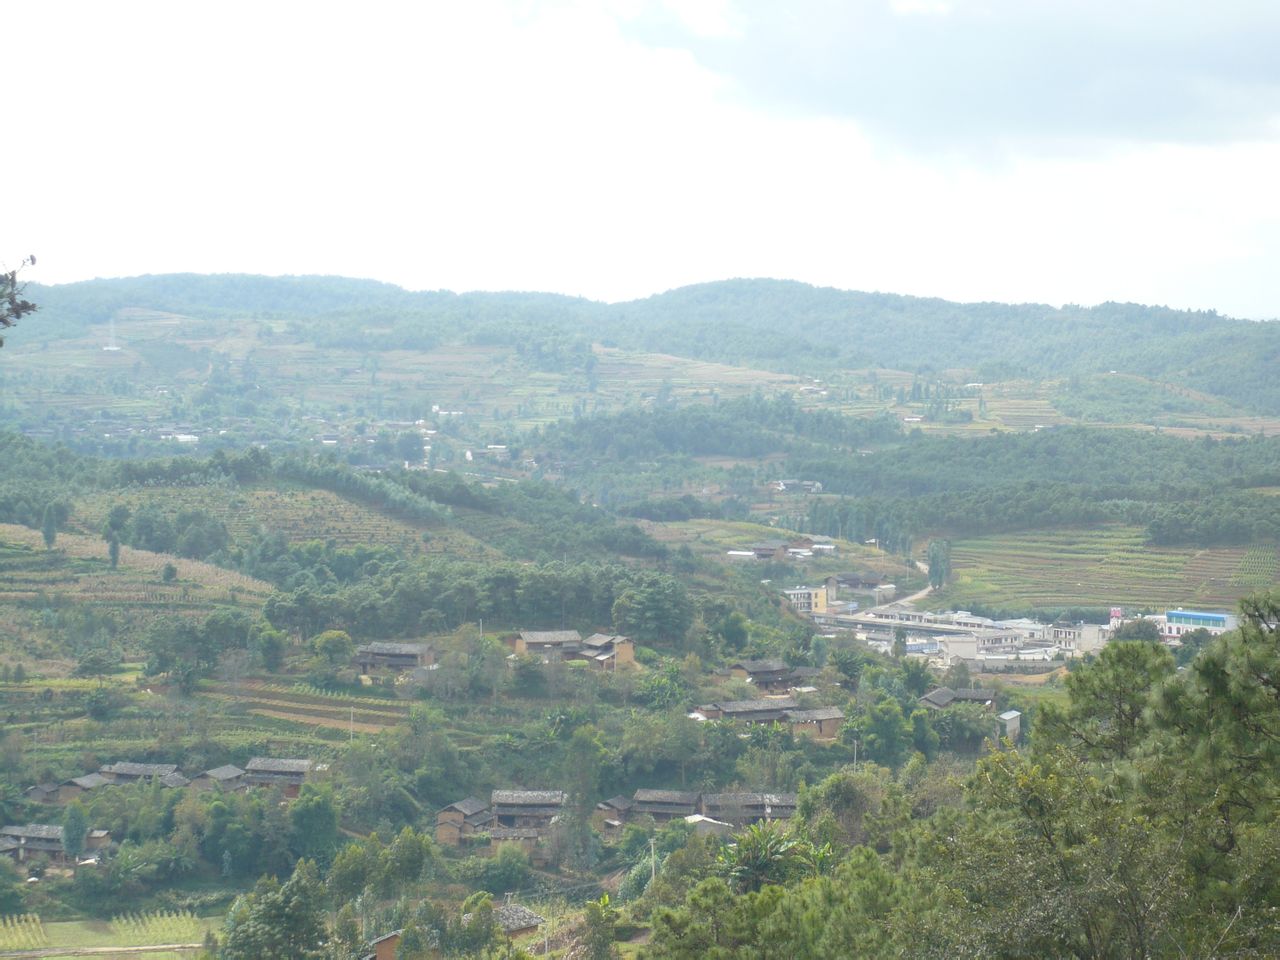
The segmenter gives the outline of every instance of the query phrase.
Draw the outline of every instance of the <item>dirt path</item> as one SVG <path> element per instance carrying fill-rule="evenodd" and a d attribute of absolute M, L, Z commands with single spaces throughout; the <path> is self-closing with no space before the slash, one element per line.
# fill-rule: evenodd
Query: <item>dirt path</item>
<path fill-rule="evenodd" d="M 151 953 L 200 950 L 203 943 L 186 943 L 139 946 L 89 947 L 46 947 L 33 950 L 11 951 L 0 951 L 0 958 L 7 960 L 11 958 L 34 958 L 84 956 L 104 956 L 111 957 Z"/>
<path fill-rule="evenodd" d="M 901 599 L 896 602 L 913 603 L 929 595 L 932 591 L 932 585 L 926 585 L 923 589 Z M 927 576 L 929 568 L 919 561 L 914 561 L 916 568 Z"/>

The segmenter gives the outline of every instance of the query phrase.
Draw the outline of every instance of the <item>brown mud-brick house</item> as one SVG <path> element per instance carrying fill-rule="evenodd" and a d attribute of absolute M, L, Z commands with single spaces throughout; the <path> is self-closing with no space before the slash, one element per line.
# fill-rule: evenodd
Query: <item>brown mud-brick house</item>
<path fill-rule="evenodd" d="M 255 757 L 250 760 L 245 768 L 244 781 L 248 786 L 279 786 L 286 798 L 297 798 L 302 785 L 314 768 L 314 761 L 303 758 L 285 759 L 279 758 Z"/>
<path fill-rule="evenodd" d="M 35 856 L 45 856 L 55 861 L 64 861 L 68 859 L 65 848 L 63 827 L 59 825 L 39 824 L 9 825 L 0 828 L 0 853 L 8 855 L 19 862 L 23 862 Z M 110 833 L 106 830 L 97 829 L 86 832 L 84 850 L 90 852 L 102 849 L 110 843 Z"/>
<path fill-rule="evenodd" d="M 622 795 L 618 795 L 596 804 L 594 817 L 597 826 L 609 830 L 615 830 L 620 829 L 627 819 L 633 806 L 633 800 Z"/>
<path fill-rule="evenodd" d="M 430 644 L 405 642 L 371 642 L 357 647 L 352 661 L 362 674 L 370 674 L 380 669 L 399 673 L 431 665 L 434 661 L 434 650 Z"/>
<path fill-rule="evenodd" d="M 840 707 L 828 706 L 805 710 L 798 709 L 786 711 L 786 718 L 793 732 L 818 740 L 827 741 L 836 739 L 845 716 Z"/>
<path fill-rule="evenodd" d="M 635 663 L 635 654 L 634 645 L 629 637 L 617 635 L 608 635 L 596 633 L 585 639 L 577 656 L 584 659 L 594 667 L 605 670 L 615 670 L 621 667 L 629 667 Z"/>
<path fill-rule="evenodd" d="M 919 698 L 919 702 L 930 709 L 940 710 L 959 703 L 975 703 L 987 709 L 991 709 L 994 705 L 996 694 L 994 690 L 975 688 L 967 688 L 953 689 L 943 686 L 930 691 L 923 696 Z"/>
<path fill-rule="evenodd" d="M 60 825 L 36 824 L 25 825 L 6 825 L 0 829 L 0 852 L 8 855 L 18 862 L 23 862 L 35 856 L 44 856 L 56 861 L 66 860 L 63 829 Z"/>
<path fill-rule="evenodd" d="M 468 797 L 440 809 L 437 815 L 436 840 L 443 845 L 459 846 L 464 838 L 485 832 L 496 820 L 487 803 L 473 797 Z"/>
<path fill-rule="evenodd" d="M 234 765 L 228 764 L 205 771 L 192 779 L 191 784 L 192 788 L 198 790 L 207 790 L 211 789 L 232 790 L 242 789 L 246 786 L 245 777 L 246 771 Z"/>
<path fill-rule="evenodd" d="M 112 783 L 118 785 L 131 783 L 143 780 L 149 781 L 157 779 L 162 779 L 177 772 L 177 766 L 173 764 L 161 764 L 121 761 L 100 767 L 99 773 Z"/>
<path fill-rule="evenodd" d="M 398 945 L 402 937 L 402 930 L 396 930 L 378 937 L 368 943 L 373 948 L 373 952 L 364 956 L 361 960 L 397 960 Z"/>
<path fill-rule="evenodd" d="M 632 817 L 649 816 L 656 822 L 662 823 L 696 814 L 698 810 L 699 793 L 666 790 L 640 789 L 635 792 L 630 813 Z"/>
<path fill-rule="evenodd" d="M 528 856 L 531 864 L 536 867 L 543 867 L 550 861 L 547 852 L 540 842 L 543 831 L 534 827 L 492 827 L 488 829 L 489 845 L 486 852 L 492 856 L 505 844 L 517 844 Z"/>
<path fill-rule="evenodd" d="M 59 785 L 55 784 L 39 784 L 26 788 L 23 792 L 24 801 L 41 804 L 54 803 L 58 802 Z"/>
<path fill-rule="evenodd" d="M 703 705 L 697 708 L 697 713 L 709 720 L 734 720 L 759 723 L 786 722 L 785 714 L 787 710 L 798 709 L 799 705 L 794 699 L 786 697 L 776 697 L 737 701 L 721 701 Z"/>
<path fill-rule="evenodd" d="M 732 677 L 746 680 L 762 690 L 769 691 L 777 689 L 786 689 L 790 685 L 789 680 L 792 668 L 782 660 L 775 659 L 745 660 L 731 664 L 730 673 Z"/>
<path fill-rule="evenodd" d="M 762 821 L 789 819 L 796 813 L 797 793 L 723 793 L 718 794 L 704 794 L 701 799 L 701 812 L 705 816 L 737 826 L 743 826 Z"/>
<path fill-rule="evenodd" d="M 83 776 L 71 778 L 58 785 L 57 803 L 68 803 L 98 789 L 115 785 L 114 781 L 99 773 L 95 772 Z"/>
<path fill-rule="evenodd" d="M 557 630 L 553 631 L 521 631 L 506 640 L 515 654 L 536 656 L 548 661 L 564 660 L 582 651 L 582 636 L 577 630 Z"/>
<path fill-rule="evenodd" d="M 531 910 L 521 905 L 513 903 L 504 903 L 494 908 L 494 919 L 498 925 L 508 937 L 518 937 L 535 932 L 545 919 Z"/>
<path fill-rule="evenodd" d="M 539 829 L 547 828 L 562 811 L 565 801 L 564 791 L 494 790 L 491 795 L 490 807 L 497 821 L 497 827 L 531 827 Z"/>

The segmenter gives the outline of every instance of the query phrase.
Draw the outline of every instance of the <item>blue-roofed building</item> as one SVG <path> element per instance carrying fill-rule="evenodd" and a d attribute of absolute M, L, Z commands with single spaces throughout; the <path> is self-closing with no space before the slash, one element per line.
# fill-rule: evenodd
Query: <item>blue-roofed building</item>
<path fill-rule="evenodd" d="M 1215 636 L 1236 628 L 1237 624 L 1236 619 L 1233 615 L 1225 613 L 1179 609 L 1167 610 L 1165 615 L 1164 636 L 1168 639 L 1177 638 L 1184 634 L 1200 629 L 1205 629 Z"/>

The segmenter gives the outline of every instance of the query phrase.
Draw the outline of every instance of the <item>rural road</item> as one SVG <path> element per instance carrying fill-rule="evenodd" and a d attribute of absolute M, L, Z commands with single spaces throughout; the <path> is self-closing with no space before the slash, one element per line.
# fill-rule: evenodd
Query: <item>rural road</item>
<path fill-rule="evenodd" d="M 931 593 L 932 589 L 931 585 L 926 585 L 923 589 L 901 599 L 896 602 L 912 603 L 927 596 Z M 914 561 L 915 567 L 927 576 L 928 574 L 928 569 L 924 564 L 919 561 Z"/>
<path fill-rule="evenodd" d="M 95 956 L 102 957 L 120 957 L 140 954 L 202 949 L 203 943 L 187 943 L 139 946 L 73 947 L 45 947 L 32 950 L 10 951 L 0 951 L 0 958 L 7 960 L 25 960 L 31 958 Z"/>

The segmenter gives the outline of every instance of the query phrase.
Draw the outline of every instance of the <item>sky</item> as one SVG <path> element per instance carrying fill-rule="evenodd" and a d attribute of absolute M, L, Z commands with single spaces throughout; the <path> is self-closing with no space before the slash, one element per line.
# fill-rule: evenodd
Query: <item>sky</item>
<path fill-rule="evenodd" d="M 417 289 L 550 291 L 616 302 L 728 277 L 777 277 L 836 287 L 963 300 L 1092 304 L 1108 300 L 1163 304 L 1259 319 L 1280 317 L 1280 56 L 1280 5 L 1270 0 L 482 0 L 418 2 L 41 0 L 5 9 L 7 127 L 0 171 L 7 190 L 0 230 L 0 264 L 38 256 L 25 278 L 43 283 L 177 271 L 365 276 Z"/>

